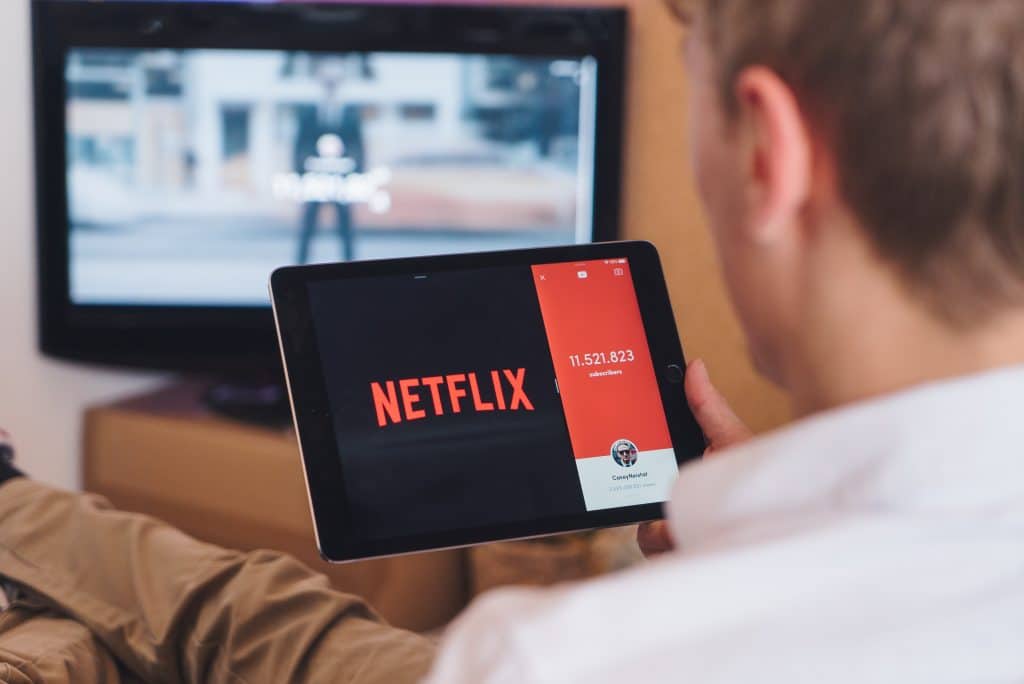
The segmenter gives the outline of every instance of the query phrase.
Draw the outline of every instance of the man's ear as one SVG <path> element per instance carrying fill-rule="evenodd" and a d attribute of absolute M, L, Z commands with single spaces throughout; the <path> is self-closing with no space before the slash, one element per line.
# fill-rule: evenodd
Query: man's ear
<path fill-rule="evenodd" d="M 773 71 L 764 67 L 750 67 L 741 72 L 736 81 L 736 95 L 739 108 L 737 122 L 740 127 L 742 163 L 746 167 L 748 193 L 747 206 L 750 238 L 758 243 L 771 244 L 783 239 L 796 223 L 796 218 L 808 200 L 812 187 L 812 133 L 792 89 Z"/>

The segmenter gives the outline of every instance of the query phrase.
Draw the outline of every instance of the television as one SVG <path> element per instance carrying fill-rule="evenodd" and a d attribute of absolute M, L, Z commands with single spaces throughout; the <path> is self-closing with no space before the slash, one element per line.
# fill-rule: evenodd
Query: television
<path fill-rule="evenodd" d="M 618 236 L 626 16 L 622 9 L 366 4 L 32 0 L 33 25 L 40 346 L 44 353 L 61 359 L 186 372 L 229 374 L 279 367 L 266 281 L 275 267 L 299 263 L 490 250 L 610 240 Z"/>

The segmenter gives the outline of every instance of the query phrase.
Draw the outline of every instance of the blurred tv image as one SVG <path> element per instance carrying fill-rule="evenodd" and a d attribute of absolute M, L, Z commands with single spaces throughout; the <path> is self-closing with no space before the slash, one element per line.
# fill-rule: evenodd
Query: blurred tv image
<path fill-rule="evenodd" d="M 592 227 L 596 60 L 492 55 L 387 53 L 333 54 L 260 50 L 157 50 L 73 48 L 66 60 L 67 169 L 70 228 L 70 278 L 72 302 L 80 304 L 267 306 L 266 281 L 272 269 L 290 264 L 530 247 L 591 241 Z"/>

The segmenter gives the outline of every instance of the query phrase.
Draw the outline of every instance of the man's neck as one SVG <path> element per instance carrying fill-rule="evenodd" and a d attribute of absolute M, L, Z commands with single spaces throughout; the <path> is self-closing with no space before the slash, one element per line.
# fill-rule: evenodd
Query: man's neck
<path fill-rule="evenodd" d="M 892 393 L 918 385 L 1018 365 L 1024 365 L 1024 308 L 1013 309 L 976 326 L 959 329 L 940 319 L 912 296 L 896 276 L 882 277 L 885 267 L 874 266 L 856 273 L 848 273 L 841 287 L 823 288 L 808 303 L 808 318 L 801 327 L 816 333 L 798 339 L 785 374 L 797 415 L 804 415 Z"/>

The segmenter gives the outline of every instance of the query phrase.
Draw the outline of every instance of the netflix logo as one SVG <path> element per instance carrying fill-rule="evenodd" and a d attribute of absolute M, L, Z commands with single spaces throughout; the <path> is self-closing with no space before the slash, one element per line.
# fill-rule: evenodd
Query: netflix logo
<path fill-rule="evenodd" d="M 460 414 L 466 411 L 481 412 L 535 410 L 525 391 L 526 368 L 495 370 L 483 374 L 471 373 L 406 379 L 382 383 L 372 382 L 370 387 L 378 424 L 382 428 L 407 421 L 417 421 L 432 416 L 442 416 L 448 414 Z"/>

